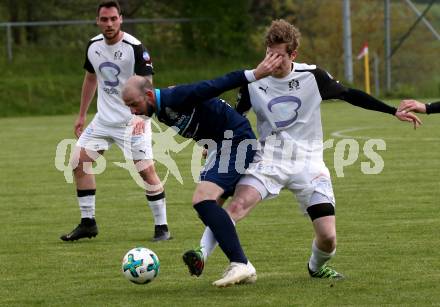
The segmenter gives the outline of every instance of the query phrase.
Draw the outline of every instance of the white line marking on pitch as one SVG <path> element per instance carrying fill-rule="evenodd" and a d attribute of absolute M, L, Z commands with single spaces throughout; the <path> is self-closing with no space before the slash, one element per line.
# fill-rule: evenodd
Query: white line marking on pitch
<path fill-rule="evenodd" d="M 407 140 L 429 141 L 439 141 L 440 139 L 440 138 L 421 138 L 413 137 L 415 138 L 405 137 L 382 137 L 378 136 L 374 137 L 366 136 L 361 136 L 351 135 L 347 134 L 347 133 L 370 129 L 379 129 L 382 127 L 353 127 L 351 128 L 345 129 L 337 131 L 331 133 L 331 136 L 337 138 L 341 138 L 362 139 L 364 140 L 373 139 L 398 140 L 404 140 L 409 141 Z"/>

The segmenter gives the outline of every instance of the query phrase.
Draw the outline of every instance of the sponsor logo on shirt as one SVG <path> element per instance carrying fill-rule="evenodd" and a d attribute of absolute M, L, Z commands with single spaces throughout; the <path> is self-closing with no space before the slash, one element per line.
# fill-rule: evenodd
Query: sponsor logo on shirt
<path fill-rule="evenodd" d="M 108 94 L 111 95 L 119 95 L 119 91 L 115 88 L 103 88 L 103 91 Z"/>
<path fill-rule="evenodd" d="M 119 81 L 118 77 L 121 72 L 121 68 L 117 65 L 111 62 L 104 62 L 99 65 L 99 71 L 101 72 L 104 82 L 104 86 L 115 87 L 119 85 Z"/>
<path fill-rule="evenodd" d="M 297 119 L 298 115 L 298 111 L 302 104 L 301 100 L 297 97 L 293 96 L 280 96 L 273 99 L 269 102 L 267 106 L 268 110 L 272 113 L 278 113 L 279 115 L 280 110 L 278 107 L 278 112 L 275 108 L 275 106 L 279 106 L 281 104 L 286 106 L 289 105 L 293 110 L 287 114 L 291 113 L 292 117 L 288 119 L 278 121 L 274 122 L 275 126 L 278 128 L 282 128 L 287 127 L 290 125 Z"/>

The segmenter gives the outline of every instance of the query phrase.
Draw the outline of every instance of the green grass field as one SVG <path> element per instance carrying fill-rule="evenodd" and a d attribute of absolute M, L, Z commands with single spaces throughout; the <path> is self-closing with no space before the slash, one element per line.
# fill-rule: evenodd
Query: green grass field
<path fill-rule="evenodd" d="M 40 305 L 45 306 L 337 306 L 375 306 L 379 305 L 412 306 L 440 305 L 440 217 L 439 213 L 440 197 L 440 116 L 421 116 L 424 126 L 415 132 L 409 124 L 399 122 L 390 116 L 353 107 L 341 101 L 323 104 L 322 111 L 325 139 L 334 139 L 335 144 L 342 139 L 331 134 L 358 139 L 361 150 L 367 138 L 383 138 L 386 143 L 386 151 L 378 151 L 385 163 L 383 171 L 377 175 L 363 175 L 360 162 L 369 161 L 363 154 L 354 164 L 344 168 L 345 177 L 337 177 L 333 166 L 334 148 L 325 151 L 327 164 L 332 173 L 337 205 L 338 249 L 332 265 L 347 276 L 346 280 L 339 282 L 310 280 L 306 269 L 312 238 L 311 223 L 299 213 L 296 202 L 289 192 L 283 192 L 279 198 L 263 203 L 237 226 L 243 247 L 258 271 L 258 282 L 252 285 L 218 289 L 210 284 L 220 277 L 228 262 L 219 249 L 212 255 L 201 278 L 191 278 L 181 259 L 182 252 L 198 244 L 203 227 L 191 205 L 191 197 L 194 187 L 189 164 L 192 146 L 174 156 L 184 179 L 183 186 L 172 178 L 167 183 L 168 218 L 174 241 L 155 243 L 149 242 L 153 228 L 152 218 L 142 190 L 136 186 L 126 170 L 115 166 L 112 162 L 123 162 L 122 153 L 115 147 L 106 153 L 107 169 L 97 177 L 97 221 L 101 231 L 95 239 L 68 243 L 59 240 L 59 235 L 72 229 L 80 219 L 73 184 L 66 183 L 64 175 L 54 167 L 56 146 L 63 139 L 72 137 L 73 115 L 46 117 L 0 118 L 0 136 L 2 147 L 0 151 L 0 221 L 1 225 L 0 246 L 0 306 Z M 124 279 L 120 271 L 120 262 L 126 251 L 135 246 L 146 246 L 155 251 L 161 260 L 160 275 L 149 285 L 135 285 Z M 161 175 L 166 171 L 158 164 Z"/>

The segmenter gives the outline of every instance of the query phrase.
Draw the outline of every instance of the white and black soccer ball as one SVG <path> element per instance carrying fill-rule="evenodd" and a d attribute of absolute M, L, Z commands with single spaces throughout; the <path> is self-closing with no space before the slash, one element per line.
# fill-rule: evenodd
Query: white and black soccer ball
<path fill-rule="evenodd" d="M 160 263 L 159 259 L 155 253 L 151 250 L 147 248 L 143 247 L 137 247 L 128 251 L 124 257 L 122 261 L 122 272 L 125 277 L 132 282 L 138 284 L 145 284 L 149 283 L 155 279 L 159 273 Z"/>

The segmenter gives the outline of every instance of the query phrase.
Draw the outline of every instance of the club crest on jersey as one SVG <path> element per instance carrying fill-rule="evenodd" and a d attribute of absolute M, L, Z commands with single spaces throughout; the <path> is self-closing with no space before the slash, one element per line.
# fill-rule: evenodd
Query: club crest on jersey
<path fill-rule="evenodd" d="M 122 52 L 119 50 L 115 52 L 114 55 L 114 60 L 121 60 L 122 56 Z"/>
<path fill-rule="evenodd" d="M 299 81 L 295 79 L 293 79 L 288 82 L 289 91 L 291 91 L 295 89 L 296 90 L 300 89 Z"/>

